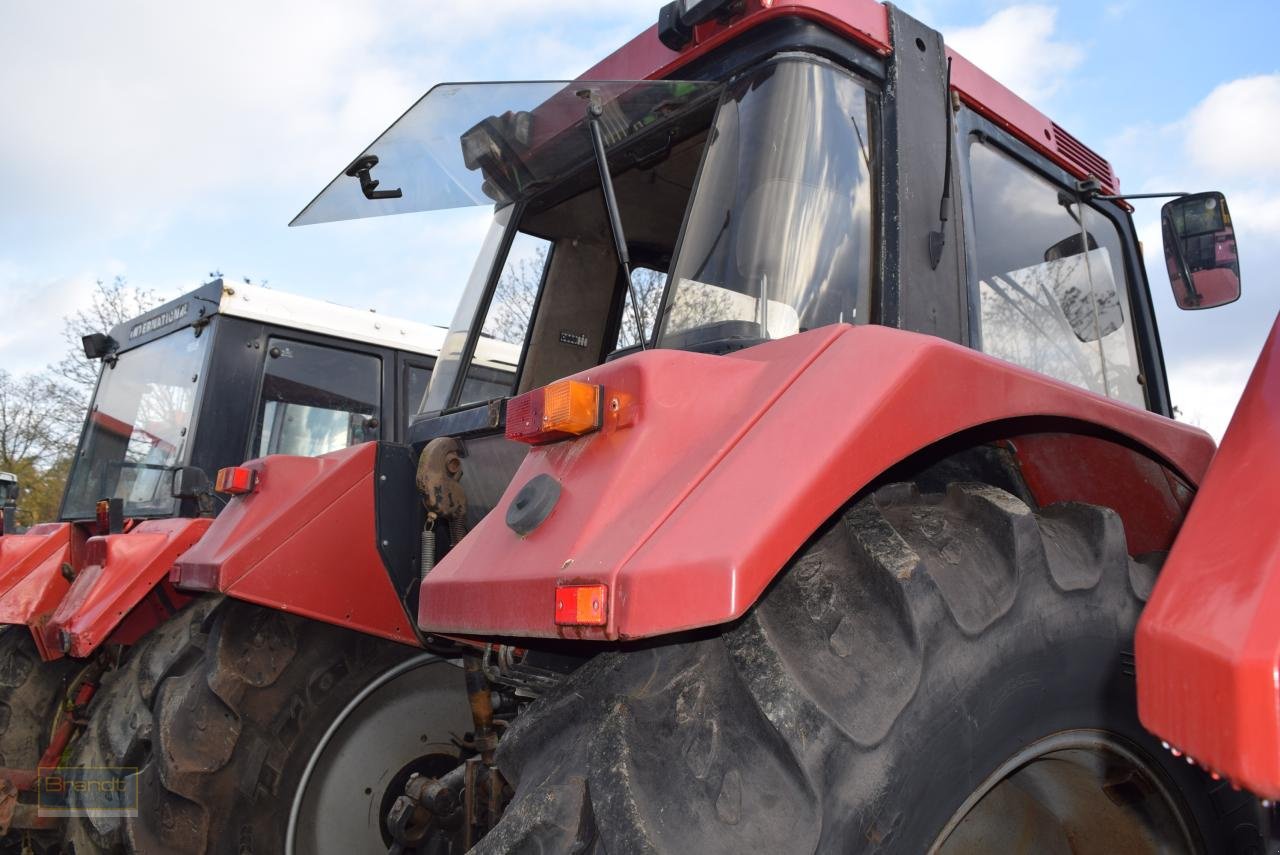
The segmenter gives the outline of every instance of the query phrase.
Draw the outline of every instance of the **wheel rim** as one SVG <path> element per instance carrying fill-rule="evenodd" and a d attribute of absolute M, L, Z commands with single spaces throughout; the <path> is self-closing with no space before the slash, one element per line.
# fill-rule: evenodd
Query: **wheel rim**
<path fill-rule="evenodd" d="M 366 685 L 333 720 L 309 756 L 292 799 L 286 832 L 286 853 L 340 853 L 378 851 L 388 845 L 383 828 L 384 811 L 413 770 L 437 776 L 463 759 L 453 739 L 471 728 L 471 717 L 460 669 L 430 654 L 423 654 L 396 665 Z"/>
<path fill-rule="evenodd" d="M 1095 730 L 1075 730 L 1056 734 L 1032 744 L 1005 762 L 974 791 L 949 821 L 929 851 L 935 855 L 998 852 L 1072 853 L 1078 855 L 1097 853 L 1155 853 L 1196 851 L 1184 805 L 1150 757 L 1113 734 Z"/>

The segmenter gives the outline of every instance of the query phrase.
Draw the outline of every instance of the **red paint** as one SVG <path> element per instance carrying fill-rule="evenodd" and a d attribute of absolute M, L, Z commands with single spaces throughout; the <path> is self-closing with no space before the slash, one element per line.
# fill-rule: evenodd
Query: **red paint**
<path fill-rule="evenodd" d="M 1189 487 L 1173 484 L 1165 467 L 1136 450 L 1096 436 L 1064 433 L 1017 435 L 1012 441 L 1022 474 L 1037 503 L 1042 506 L 1069 500 L 1104 506 L 1117 510 L 1123 521 L 1130 553 L 1136 555 L 1170 548 L 1187 510 L 1178 496 L 1191 496 Z"/>
<path fill-rule="evenodd" d="M 182 590 L 217 590 L 238 598 L 419 647 L 408 617 L 377 551 L 373 495 L 376 443 L 367 443 L 314 458 L 273 456 L 243 464 L 258 473 L 258 490 L 231 500 L 200 541 L 176 561 L 171 579 Z"/>
<path fill-rule="evenodd" d="M 1272 330 L 1208 474 L 1179 535 L 1140 622 L 1136 642 L 1139 713 L 1145 726 L 1197 761 L 1264 797 L 1280 798 L 1280 568 L 1280 372 L 1280 318 Z"/>
<path fill-rule="evenodd" d="M 65 639 L 70 641 L 69 656 L 87 657 L 129 617 L 127 632 L 115 640 L 124 644 L 124 638 L 136 639 L 168 617 L 173 611 L 157 607 L 151 596 L 156 585 L 164 582 L 174 561 L 198 541 L 212 523 L 211 519 L 174 518 L 141 522 L 128 533 L 93 537 L 86 542 L 84 566 L 43 627 L 43 649 L 61 650 Z"/>
<path fill-rule="evenodd" d="M 546 610 L 557 584 L 605 584 L 610 589 L 609 622 L 601 629 L 576 629 L 575 637 L 606 639 L 646 637 L 728 622 L 742 615 L 811 533 L 862 487 L 911 454 L 962 431 L 1007 420 L 1041 416 L 1045 431 L 1074 432 L 1085 426 L 1103 426 L 1133 445 L 1148 448 L 1191 485 L 1199 480 L 1213 452 L 1213 441 L 1201 431 L 1096 395 L 936 338 L 880 327 L 830 326 L 721 357 L 661 349 L 632 355 L 575 376 L 630 399 L 628 427 L 607 416 L 601 432 L 531 450 L 499 505 L 434 569 L 421 590 L 419 621 L 423 629 L 440 633 L 554 637 L 562 634 Z M 516 492 L 536 474 L 555 476 L 563 486 L 560 502 L 543 525 L 522 540 L 505 526 L 505 511 Z M 1011 426 L 1005 436 L 1027 432 Z"/>
<path fill-rule="evenodd" d="M 58 648 L 48 649 L 43 643 L 42 626 L 68 589 L 69 583 L 63 571 L 63 564 L 77 565 L 83 560 L 84 532 L 78 527 L 68 523 L 38 525 L 30 529 L 42 542 L 25 554 L 25 560 L 19 560 L 8 566 L 0 584 L 0 624 L 25 625 L 31 630 L 41 657 L 46 660 L 59 659 L 62 655 Z M 21 537 L 33 537 L 30 533 Z"/>
<path fill-rule="evenodd" d="M 742 35 L 745 31 L 785 15 L 809 19 L 884 56 L 891 52 L 887 11 L 882 4 L 867 0 L 746 0 L 744 12 L 724 22 L 713 20 L 697 27 L 692 43 L 680 52 L 671 51 L 658 41 L 656 24 L 581 75 L 579 80 L 681 79 L 681 68 Z M 1058 126 L 1035 108 L 950 48 L 947 55 L 953 58 L 952 87 L 966 104 L 1081 179 L 1091 174 L 1100 179 L 1105 192 L 1119 193 L 1119 181 L 1109 163 Z"/>
<path fill-rule="evenodd" d="M 63 556 L 68 554 L 73 542 L 77 545 L 84 539 L 69 523 L 49 523 L 32 526 L 24 535 L 7 535 L 0 539 L 0 605 L 4 603 L 4 598 L 13 588 L 36 568 L 55 555 Z"/>

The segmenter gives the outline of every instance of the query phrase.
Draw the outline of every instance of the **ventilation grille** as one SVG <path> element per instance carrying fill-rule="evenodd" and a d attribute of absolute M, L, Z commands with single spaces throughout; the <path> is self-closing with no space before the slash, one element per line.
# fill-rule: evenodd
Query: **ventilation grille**
<path fill-rule="evenodd" d="M 1117 190 L 1115 176 L 1110 165 L 1106 159 L 1082 143 L 1055 123 L 1053 123 L 1054 142 L 1057 152 L 1077 166 L 1085 173 L 1097 177 L 1107 190 Z"/>

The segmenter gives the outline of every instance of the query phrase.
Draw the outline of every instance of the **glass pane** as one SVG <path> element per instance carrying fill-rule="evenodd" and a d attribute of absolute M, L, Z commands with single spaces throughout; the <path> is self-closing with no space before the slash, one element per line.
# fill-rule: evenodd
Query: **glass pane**
<path fill-rule="evenodd" d="M 510 202 L 527 197 L 591 160 L 591 141 L 586 125 L 587 102 L 592 97 L 602 105 L 607 146 L 613 146 L 718 90 L 718 83 L 673 81 L 443 83 L 433 88 L 360 155 L 378 158 L 368 177 L 380 183 L 374 192 L 401 191 L 396 198 L 366 199 L 359 178 L 340 173 L 290 224 L 299 225 L 401 213 Z"/>
<path fill-rule="evenodd" d="M 119 355 L 114 362 L 105 362 L 83 439 L 72 469 L 63 517 L 80 519 L 93 517 L 99 499 L 123 498 L 125 516 L 162 516 L 172 514 L 175 502 L 170 493 L 173 468 L 183 464 L 208 335 L 197 336 L 189 327 Z"/>
<path fill-rule="evenodd" d="M 1058 188 L 994 149 L 976 142 L 970 149 L 983 351 L 1027 368 L 1142 407 L 1145 403 L 1132 327 L 1122 243 L 1114 223 L 1094 208 L 1078 206 L 1071 197 L 1060 197 Z"/>
<path fill-rule="evenodd" d="M 414 416 L 421 411 L 425 403 L 426 393 L 432 373 L 432 368 L 420 365 L 409 364 L 405 366 L 403 380 L 404 386 L 403 399 L 405 403 L 404 423 L 406 427 L 411 423 Z"/>
<path fill-rule="evenodd" d="M 870 95 L 856 79 L 825 63 L 796 58 L 776 62 L 733 85 L 720 106 L 673 272 L 674 285 L 668 292 L 660 334 L 660 346 L 705 348 L 786 336 L 829 323 L 866 321 L 874 256 L 872 229 L 877 145 L 872 135 Z"/>
<path fill-rule="evenodd" d="M 648 341 L 652 338 L 667 280 L 666 272 L 643 267 L 634 267 L 632 271 L 631 279 L 632 287 L 640 299 L 641 315 L 644 325 L 643 340 Z M 631 290 L 628 290 L 624 297 L 623 313 L 620 319 L 619 332 L 615 351 L 638 346 L 641 340 L 636 333 L 637 329 L 635 317 L 632 307 Z"/>
<path fill-rule="evenodd" d="M 263 382 L 262 399 L 257 422 L 254 454 L 259 457 L 274 454 L 314 456 L 378 438 L 377 417 L 380 407 L 381 369 L 378 357 L 281 339 L 269 340 Z"/>
<path fill-rule="evenodd" d="M 463 405 L 511 395 L 514 388 L 520 355 L 529 329 L 550 250 L 550 242 L 518 231 L 514 238 L 490 302 L 463 384 L 458 404 Z"/>

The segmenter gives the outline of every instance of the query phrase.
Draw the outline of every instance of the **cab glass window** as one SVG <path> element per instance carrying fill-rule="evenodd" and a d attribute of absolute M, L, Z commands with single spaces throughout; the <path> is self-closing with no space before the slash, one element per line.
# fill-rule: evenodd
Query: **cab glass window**
<path fill-rule="evenodd" d="M 427 391 L 432 373 L 432 368 L 425 364 L 406 363 L 403 368 L 402 379 L 402 391 L 405 412 L 403 422 L 406 428 L 410 425 L 414 417 L 424 406 Z"/>
<path fill-rule="evenodd" d="M 511 395 L 514 389 L 517 369 L 550 254 L 550 241 L 522 232 L 517 232 L 513 239 L 502 270 L 493 292 L 474 350 L 469 361 L 457 404 L 461 406 Z"/>
<path fill-rule="evenodd" d="M 638 265 L 631 270 L 631 288 L 625 291 L 623 305 L 615 351 L 636 347 L 643 341 L 649 341 L 653 335 L 667 281 L 666 272 Z M 642 336 L 637 335 L 636 313 L 633 311 L 631 295 L 633 289 L 639 299 L 641 308 L 641 322 L 645 325 Z"/>
<path fill-rule="evenodd" d="M 269 339 L 252 453 L 259 457 L 274 454 L 315 456 L 379 438 L 378 415 L 380 408 L 381 360 L 374 356 L 282 339 Z"/>
<path fill-rule="evenodd" d="M 1121 238 L 1113 221 L 1004 154 L 981 142 L 970 146 L 970 160 L 982 350 L 994 356 L 1136 406 L 1145 406 Z"/>

